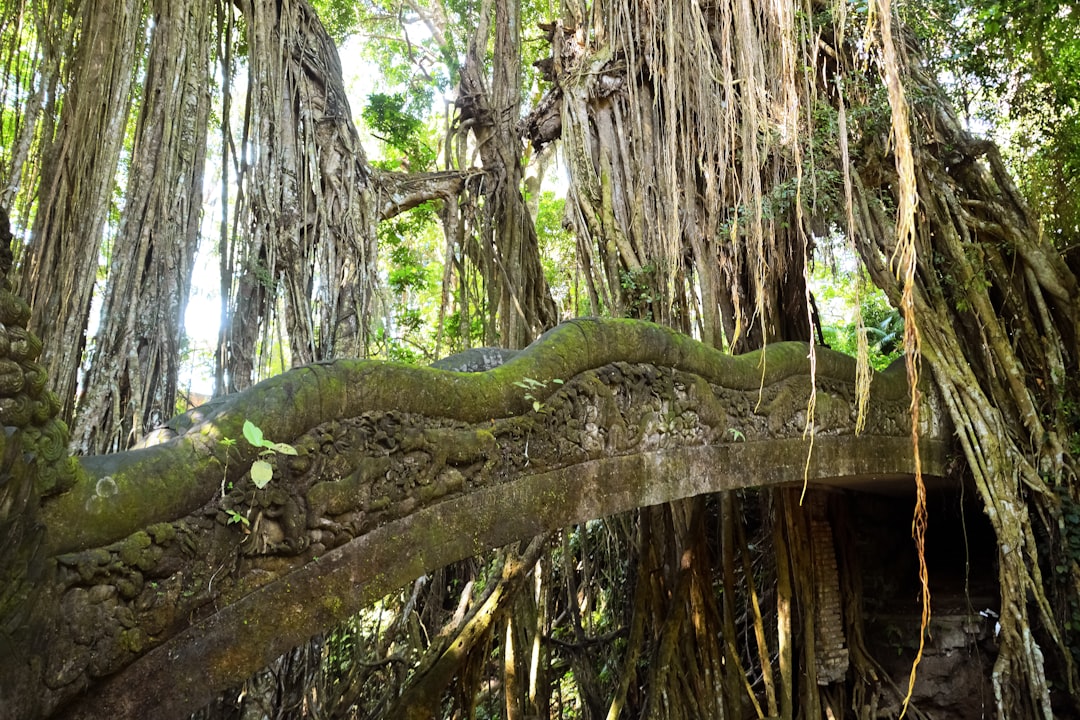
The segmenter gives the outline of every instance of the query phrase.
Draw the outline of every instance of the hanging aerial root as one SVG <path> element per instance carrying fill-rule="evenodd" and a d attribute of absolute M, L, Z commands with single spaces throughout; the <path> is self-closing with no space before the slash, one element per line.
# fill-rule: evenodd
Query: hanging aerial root
<path fill-rule="evenodd" d="M 912 667 L 902 717 L 906 711 L 914 690 L 917 668 L 922 658 L 931 613 L 929 585 L 925 556 L 925 534 L 927 525 L 926 492 L 922 476 L 919 455 L 919 386 L 920 338 L 914 310 L 914 292 L 917 261 L 914 215 L 918 197 L 910 130 L 909 112 L 901 75 L 901 64 L 893 37 L 890 0 L 877 0 L 884 71 L 891 111 L 892 135 L 896 168 L 899 182 L 898 191 L 899 198 L 896 227 L 896 247 L 890 261 L 896 277 L 902 283 L 901 310 L 905 324 L 904 337 L 905 363 L 911 392 L 912 440 L 915 462 L 916 503 L 912 523 L 912 532 L 918 556 L 922 606 L 919 645 Z"/>

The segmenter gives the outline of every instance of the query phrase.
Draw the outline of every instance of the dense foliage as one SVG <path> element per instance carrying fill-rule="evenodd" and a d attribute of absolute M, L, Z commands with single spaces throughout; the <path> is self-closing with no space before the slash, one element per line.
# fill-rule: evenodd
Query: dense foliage
<path fill-rule="evenodd" d="M 1004 153 L 1029 203 L 1040 216 L 1049 239 L 1072 254 L 1080 239 L 1080 84 L 1080 23 L 1075 6 L 1050 1 L 1000 2 L 996 0 L 945 1 L 904 6 L 913 26 L 921 33 L 933 63 L 946 74 L 951 96 L 973 125 L 1003 146 Z"/>

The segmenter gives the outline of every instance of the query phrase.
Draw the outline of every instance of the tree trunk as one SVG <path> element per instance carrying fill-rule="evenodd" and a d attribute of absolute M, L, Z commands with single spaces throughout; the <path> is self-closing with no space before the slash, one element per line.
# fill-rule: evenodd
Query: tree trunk
<path fill-rule="evenodd" d="M 145 33 L 143 6 L 139 0 L 89 0 L 80 6 L 78 41 L 55 136 L 43 138 L 44 157 L 39 201 L 31 241 L 22 269 L 20 289 L 32 306 L 31 328 L 44 343 L 43 361 L 55 390 L 63 404 L 63 418 L 72 420 L 78 375 L 86 340 L 85 334 L 96 276 L 103 233 L 112 205 L 116 171 L 127 128 L 132 83 L 141 57 Z"/>
<path fill-rule="evenodd" d="M 0 128 L 0 207 L 24 218 L 31 217 L 37 182 L 36 174 L 41 171 L 40 158 L 32 151 L 35 140 L 52 137 L 55 119 L 51 117 L 55 102 L 58 77 L 64 54 L 71 48 L 73 34 L 77 26 L 74 22 L 63 23 L 64 3 L 45 4 L 21 0 L 4 4 L 0 12 L 0 46 L 3 58 L 0 62 L 6 70 L 0 89 L 0 115 L 4 119 Z M 10 97 L 18 97 L 12 108 L 7 101 Z M 21 253 L 21 247 L 15 250 L 16 260 Z"/>
<path fill-rule="evenodd" d="M 801 171 L 801 141 L 796 132 L 797 108 L 778 107 L 765 98 L 787 98 L 793 79 L 786 56 L 764 55 L 764 47 L 790 47 L 794 29 L 783 5 L 764 11 L 760 22 L 755 8 L 743 3 L 721 3 L 714 12 L 686 5 L 656 14 L 636 4 L 613 1 L 600 5 L 590 18 L 576 17 L 554 27 L 553 77 L 562 96 L 563 139 L 572 181 L 569 202 L 584 266 L 593 268 L 588 280 L 611 314 L 651 319 L 686 332 L 696 331 L 708 343 L 742 351 L 779 339 L 810 339 L 803 277 L 808 249 L 803 219 L 793 191 Z M 771 139 L 778 125 L 789 135 L 782 143 Z"/>
<path fill-rule="evenodd" d="M 376 286 L 374 233 L 379 204 L 343 89 L 340 64 L 332 42 L 310 5 L 303 0 L 284 4 L 259 0 L 241 2 L 248 32 L 249 81 L 241 167 L 241 205 L 230 252 L 237 277 L 230 298 L 220 356 L 229 392 L 250 386 L 260 375 L 259 353 L 268 354 L 272 343 L 269 327 L 282 305 L 293 365 L 344 355 L 366 355 L 367 330 Z M 254 159 L 246 156 L 248 146 L 259 148 Z"/>
<path fill-rule="evenodd" d="M 806 280 L 810 217 L 798 195 L 806 137 L 800 137 L 800 104 L 808 101 L 795 76 L 796 30 L 790 8 L 731 2 L 707 9 L 677 4 L 658 12 L 638 3 L 613 1 L 599 4 L 588 17 L 573 15 L 550 30 L 553 41 L 552 78 L 561 94 L 562 136 L 572 179 L 568 202 L 591 292 L 613 314 L 650 319 L 699 336 L 708 344 L 741 352 L 782 340 L 810 340 L 811 328 Z M 649 717 L 719 717 L 743 713 L 743 702 L 762 703 L 745 689 L 733 618 L 748 611 L 747 596 L 735 571 L 736 516 L 719 519 L 700 497 L 670 509 L 673 518 L 693 517 L 699 534 L 723 533 L 724 573 L 693 534 L 673 523 L 656 525 L 650 534 L 657 551 L 693 560 L 684 577 L 651 592 L 668 600 L 655 618 L 656 646 L 651 650 L 653 671 L 645 682 Z M 691 592 L 696 587 L 710 588 L 713 577 L 723 586 L 723 623 L 711 592 Z M 763 665 L 773 662 L 766 652 L 759 657 Z M 805 572 L 792 575 L 805 584 Z"/>
<path fill-rule="evenodd" d="M 823 43 L 838 64 L 823 76 L 843 119 L 844 88 L 876 112 L 863 114 L 853 130 L 859 162 L 845 182 L 849 198 L 849 213 L 860 256 L 873 279 L 905 313 L 909 359 L 920 346 L 956 426 L 967 464 L 998 538 L 1001 604 L 1000 650 L 993 672 L 997 711 L 1001 717 L 1053 717 L 1055 703 L 1076 703 L 1076 635 L 1069 631 L 1069 608 L 1080 602 L 1080 568 L 1075 557 L 1056 549 L 1068 543 L 1069 531 L 1061 519 L 1076 502 L 1078 470 L 1075 455 L 1067 451 L 1068 438 L 1079 437 L 1080 417 L 1073 409 L 1080 393 L 1068 376 L 1080 363 L 1080 286 L 1058 250 L 1043 237 L 991 143 L 977 140 L 963 129 L 935 79 L 928 74 L 917 48 L 905 38 L 892 41 L 886 2 L 880 26 L 892 119 L 868 99 L 855 43 L 838 30 Z M 903 87 L 917 88 L 918 101 L 907 107 Z M 1054 567 L 1058 582 L 1050 583 L 1042 573 Z M 844 145 L 838 165 L 846 169 L 849 158 Z M 1067 691 L 1052 697 L 1051 684 Z M 918 365 L 911 363 L 908 372 L 917 376 Z"/>
<path fill-rule="evenodd" d="M 476 239 L 478 257 L 490 300 L 489 312 L 497 321 L 497 345 L 508 348 L 522 348 L 559 321 L 540 261 L 538 240 L 534 223 L 522 194 L 524 189 L 521 142 L 518 126 L 522 94 L 520 49 L 521 35 L 520 9 L 516 0 L 498 0 L 485 5 L 462 72 L 458 104 L 463 122 L 470 128 L 487 174 L 484 180 L 484 218 Z M 483 72 L 490 30 L 494 26 L 494 62 L 490 82 Z"/>
<path fill-rule="evenodd" d="M 153 26 L 146 78 L 130 166 L 124 218 L 112 249 L 101 324 L 86 375 L 73 430 L 75 448 L 89 455 L 126 449 L 144 434 L 174 416 L 185 309 L 195 253 L 198 243 L 209 102 L 212 1 L 194 0 L 184 3 L 158 0 L 153 7 Z"/>

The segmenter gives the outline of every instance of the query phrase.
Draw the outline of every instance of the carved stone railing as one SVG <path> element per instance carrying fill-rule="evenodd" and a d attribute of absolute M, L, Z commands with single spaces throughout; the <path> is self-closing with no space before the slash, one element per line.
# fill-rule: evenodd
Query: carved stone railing
<path fill-rule="evenodd" d="M 124 453 L 83 459 L 74 486 L 39 503 L 45 565 L 30 622 L 39 643 L 28 653 L 0 656 L 0 676 L 20 679 L 0 697 L 25 717 L 182 717 L 287 651 L 425 572 L 494 547 L 591 518 L 725 489 L 791 483 L 855 483 L 912 476 L 914 471 L 908 390 L 902 369 L 874 375 L 865 431 L 855 436 L 854 361 L 825 349 L 816 350 L 816 409 L 809 430 L 806 417 L 812 382 L 807 345 L 783 343 L 746 356 L 730 357 L 659 326 L 632 321 L 582 320 L 565 323 L 499 368 L 472 374 L 363 361 L 339 361 L 300 368 L 176 419 L 155 438 L 159 444 Z M 920 408 L 923 473 L 943 476 L 950 431 L 931 394 Z M 298 456 L 273 455 L 274 477 L 264 489 L 255 488 L 248 472 L 257 452 L 241 438 L 244 420 L 255 422 L 267 438 L 295 445 Z"/>

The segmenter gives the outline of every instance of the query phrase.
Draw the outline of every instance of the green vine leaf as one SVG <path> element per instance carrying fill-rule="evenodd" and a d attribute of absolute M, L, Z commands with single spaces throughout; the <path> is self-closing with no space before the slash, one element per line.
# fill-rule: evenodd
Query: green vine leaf
<path fill-rule="evenodd" d="M 264 447 L 264 441 L 262 430 L 249 420 L 245 420 L 243 427 L 243 432 L 244 436 L 251 445 L 257 447 Z"/>
<path fill-rule="evenodd" d="M 284 443 L 275 443 L 267 443 L 266 447 L 279 454 L 295 456 L 298 454 L 297 450 L 292 445 Z"/>
<path fill-rule="evenodd" d="M 229 517 L 226 525 L 231 525 L 239 522 L 245 526 L 251 525 L 249 519 L 235 510 L 226 510 Z"/>
<path fill-rule="evenodd" d="M 272 466 L 267 462 L 263 460 L 256 460 L 251 467 L 250 473 L 253 482 L 258 489 L 264 489 L 272 478 L 273 473 Z"/>

